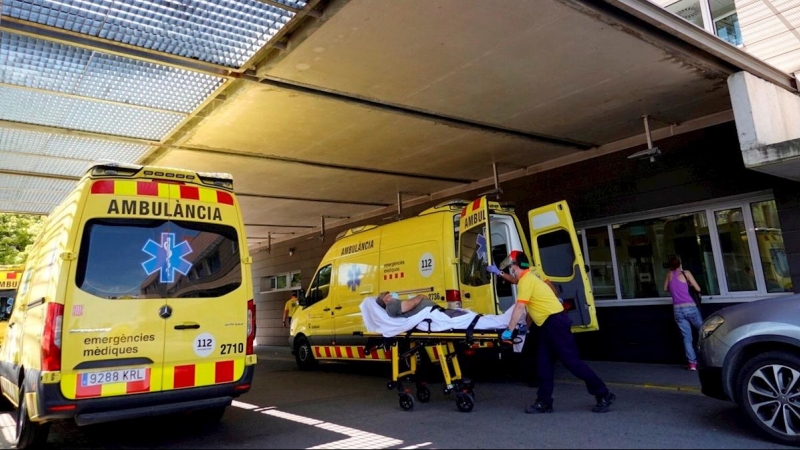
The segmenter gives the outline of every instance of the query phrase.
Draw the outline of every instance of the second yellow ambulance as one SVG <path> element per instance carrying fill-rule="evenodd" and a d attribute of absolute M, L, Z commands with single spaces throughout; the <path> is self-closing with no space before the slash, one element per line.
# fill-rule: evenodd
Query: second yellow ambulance
<path fill-rule="evenodd" d="M 510 206 L 481 197 L 473 201 L 453 200 L 424 211 L 418 216 L 382 226 L 367 226 L 351 229 L 342 234 L 324 256 L 292 321 L 289 342 L 300 368 L 309 368 L 321 359 L 388 361 L 388 353 L 375 351 L 364 354 L 365 339 L 357 334 L 365 330 L 359 306 L 364 299 L 384 291 L 396 291 L 404 298 L 423 293 L 446 308 L 466 308 L 481 314 L 500 314 L 513 304 L 516 286 L 500 281 L 486 272 L 487 265 L 498 264 L 513 250 L 521 250 L 532 257 L 535 270 L 557 286 L 574 325 L 573 331 L 598 330 L 592 293 L 578 239 L 567 204 L 563 201 L 532 210 L 528 214 L 532 245 L 527 244 L 521 223 Z"/>

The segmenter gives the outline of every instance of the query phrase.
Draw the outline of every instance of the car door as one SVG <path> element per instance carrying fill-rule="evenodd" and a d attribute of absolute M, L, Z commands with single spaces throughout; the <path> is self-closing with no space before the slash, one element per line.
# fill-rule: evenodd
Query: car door
<path fill-rule="evenodd" d="M 593 294 L 585 268 L 584 259 L 568 206 L 565 200 L 528 211 L 533 260 L 535 268 L 555 285 L 558 290 L 573 324 L 572 332 L 598 330 L 599 326 L 596 317 Z"/>
<path fill-rule="evenodd" d="M 459 265 L 460 285 L 463 308 L 470 309 L 481 314 L 500 314 L 495 294 L 494 277 L 486 271 L 486 267 L 493 263 L 490 238 L 488 201 L 485 197 L 481 197 L 466 205 L 461 215 L 459 229 Z"/>

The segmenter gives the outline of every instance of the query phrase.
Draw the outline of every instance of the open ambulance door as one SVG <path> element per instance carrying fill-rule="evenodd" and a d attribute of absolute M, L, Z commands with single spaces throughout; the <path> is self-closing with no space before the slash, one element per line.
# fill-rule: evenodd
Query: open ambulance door
<path fill-rule="evenodd" d="M 486 271 L 487 266 L 492 264 L 492 257 L 489 227 L 489 211 L 487 197 L 480 197 L 464 207 L 460 218 L 459 237 L 459 273 L 462 303 L 462 307 L 483 314 L 500 314 L 495 297 L 494 277 Z"/>
<path fill-rule="evenodd" d="M 573 324 L 572 332 L 599 330 L 591 287 L 585 268 L 585 264 L 576 232 L 566 200 L 555 203 L 531 210 L 528 215 L 530 225 L 531 247 L 534 265 L 544 278 L 549 279 L 556 287 Z"/>

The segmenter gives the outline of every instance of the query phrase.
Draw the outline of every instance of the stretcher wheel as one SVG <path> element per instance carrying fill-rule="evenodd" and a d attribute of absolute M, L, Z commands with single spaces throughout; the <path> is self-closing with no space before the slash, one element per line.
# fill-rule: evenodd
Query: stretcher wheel
<path fill-rule="evenodd" d="M 406 393 L 404 393 L 399 395 L 399 404 L 402 409 L 406 411 L 407 411 L 411 410 L 414 406 L 414 402 L 412 396 Z"/>
<path fill-rule="evenodd" d="M 426 403 L 430 401 L 431 397 L 431 394 L 430 389 L 425 386 L 422 386 L 417 389 L 416 396 L 417 400 L 418 400 L 422 403 Z"/>
<path fill-rule="evenodd" d="M 459 393 L 456 397 L 456 405 L 460 412 L 470 412 L 474 407 L 474 399 L 470 394 L 466 393 Z"/>

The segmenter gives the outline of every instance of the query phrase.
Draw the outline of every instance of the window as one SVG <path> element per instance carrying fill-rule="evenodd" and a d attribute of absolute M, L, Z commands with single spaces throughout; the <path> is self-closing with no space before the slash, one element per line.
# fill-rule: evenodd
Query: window
<path fill-rule="evenodd" d="M 734 208 L 715 211 L 715 217 L 719 238 L 724 270 L 728 286 L 728 290 L 732 292 L 756 290 L 756 284 L 749 247 L 749 242 L 744 223 L 742 208 Z"/>
<path fill-rule="evenodd" d="M 793 288 L 775 203 L 767 194 L 704 203 L 701 207 L 672 208 L 665 214 L 642 218 L 628 217 L 624 220 L 595 221 L 592 225 L 582 229 L 584 252 L 595 297 L 599 302 L 615 300 L 669 298 L 669 293 L 663 290 L 663 283 L 668 270 L 666 264 L 670 255 L 676 255 L 681 259 L 684 269 L 691 271 L 701 288 L 704 296 L 714 296 L 714 301 L 731 301 L 723 297 L 743 298 L 748 295 L 755 299 L 759 294 L 792 292 Z"/>
<path fill-rule="evenodd" d="M 739 22 L 734 0 L 710 0 L 711 14 L 713 25 L 713 32 L 719 37 L 735 46 L 739 46 L 743 45 L 741 31 L 739 26 Z"/>
<path fill-rule="evenodd" d="M 306 306 L 312 305 L 328 297 L 332 270 L 332 266 L 330 264 L 320 268 L 308 290 L 308 295 L 306 298 Z"/>
<path fill-rule="evenodd" d="M 287 273 L 267 276 L 261 278 L 260 285 L 260 292 L 263 293 L 274 291 L 285 291 L 300 288 L 301 286 L 301 271 L 295 271 Z"/>
<path fill-rule="evenodd" d="M 4 321 L 8 321 L 10 317 L 12 308 L 14 302 L 15 290 L 7 290 L 5 291 L 0 291 L 0 322 Z"/>
<path fill-rule="evenodd" d="M 680 0 L 676 1 L 666 0 L 650 0 L 663 7 L 668 11 L 736 46 L 743 46 L 742 36 L 735 4 L 735 0 Z"/>
<path fill-rule="evenodd" d="M 462 283 L 468 286 L 481 286 L 491 283 L 490 275 L 485 270 L 488 264 L 487 259 L 487 248 L 485 236 L 485 224 L 471 229 L 461 234 L 460 238 L 461 254 L 460 264 L 461 268 L 460 272 Z"/>
<path fill-rule="evenodd" d="M 231 240 L 239 240 L 235 229 L 224 225 L 177 221 L 130 219 L 99 219 L 89 221 L 84 230 L 79 256 L 76 283 L 80 289 L 90 294 L 107 299 L 218 297 L 233 291 L 241 285 L 242 277 L 241 257 L 229 251 Z M 216 255 L 218 270 L 212 273 L 209 260 L 202 255 Z"/>
<path fill-rule="evenodd" d="M 704 28 L 704 23 L 701 2 L 706 0 L 680 0 L 678 1 L 664 6 L 666 10 L 696 25 L 701 28 Z"/>
<path fill-rule="evenodd" d="M 713 289 L 708 286 L 716 286 L 713 259 L 707 257 L 711 252 L 709 233 L 704 212 L 692 212 L 620 224 L 616 224 L 612 227 L 615 240 L 615 249 L 619 272 L 622 298 L 643 298 L 669 296 L 663 289 L 663 282 L 668 271 L 666 264 L 670 255 L 676 255 L 682 260 L 684 268 L 692 271 L 705 294 L 711 293 Z"/>
<path fill-rule="evenodd" d="M 609 238 L 609 231 L 607 226 L 596 228 L 590 228 L 585 231 L 586 237 L 586 244 L 590 270 L 589 276 L 591 281 L 594 295 L 596 299 L 616 299 L 617 297 L 614 275 L 612 253 Z"/>
<path fill-rule="evenodd" d="M 774 200 L 751 203 L 750 207 L 753 219 L 757 245 L 767 292 L 793 292 L 793 284 L 789 272 L 789 267 L 780 226 L 778 219 L 777 210 Z"/>

